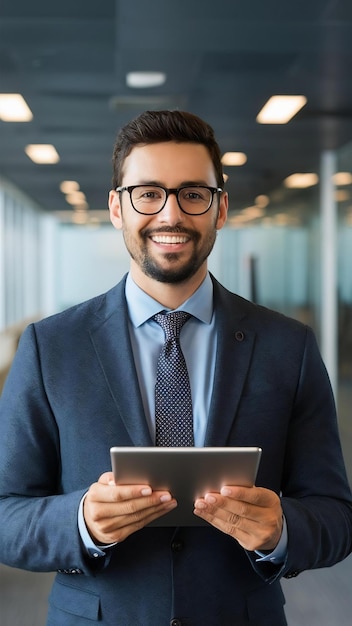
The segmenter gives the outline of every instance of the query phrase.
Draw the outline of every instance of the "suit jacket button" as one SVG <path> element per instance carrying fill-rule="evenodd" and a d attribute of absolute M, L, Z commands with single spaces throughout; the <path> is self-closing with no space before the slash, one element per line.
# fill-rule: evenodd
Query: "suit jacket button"
<path fill-rule="evenodd" d="M 244 339 L 244 333 L 241 331 L 236 331 L 235 334 L 235 339 L 240 342 L 242 342 Z"/>
<path fill-rule="evenodd" d="M 180 541 L 173 541 L 171 545 L 171 548 L 173 552 L 180 552 L 183 548 L 183 543 Z"/>
<path fill-rule="evenodd" d="M 179 619 L 178 619 L 175 618 L 170 621 L 170 626 L 182 626 L 182 621 Z"/>

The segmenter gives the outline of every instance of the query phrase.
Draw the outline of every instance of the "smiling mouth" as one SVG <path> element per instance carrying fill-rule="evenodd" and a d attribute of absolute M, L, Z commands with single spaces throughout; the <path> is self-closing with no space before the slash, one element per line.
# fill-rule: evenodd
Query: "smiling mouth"
<path fill-rule="evenodd" d="M 184 235 L 154 235 L 150 238 L 156 243 L 163 244 L 181 244 L 186 243 L 189 241 L 189 237 Z"/>

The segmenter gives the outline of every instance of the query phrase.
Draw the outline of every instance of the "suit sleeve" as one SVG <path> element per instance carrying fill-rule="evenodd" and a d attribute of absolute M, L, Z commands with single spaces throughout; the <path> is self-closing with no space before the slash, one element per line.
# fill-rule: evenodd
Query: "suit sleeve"
<path fill-rule="evenodd" d="M 43 381 L 34 327 L 31 326 L 24 332 L 0 401 L 0 561 L 11 566 L 34 571 L 79 570 L 89 574 L 97 565 L 86 558 L 82 548 L 77 525 L 79 503 L 86 489 L 78 489 L 69 493 L 63 493 L 61 478 L 60 433 L 46 393 Z"/>
<path fill-rule="evenodd" d="M 281 567 L 255 563 L 254 555 L 249 555 L 253 565 L 260 575 L 270 582 L 281 576 L 292 578 L 304 570 L 331 566 L 345 558 L 352 551 L 352 514 L 351 493 L 347 478 L 340 444 L 334 399 L 329 379 L 318 349 L 312 330 L 308 329 L 298 383 L 294 398 L 287 436 L 284 469 L 281 491 L 282 505 L 287 524 L 288 536 L 288 545 L 287 558 Z"/>

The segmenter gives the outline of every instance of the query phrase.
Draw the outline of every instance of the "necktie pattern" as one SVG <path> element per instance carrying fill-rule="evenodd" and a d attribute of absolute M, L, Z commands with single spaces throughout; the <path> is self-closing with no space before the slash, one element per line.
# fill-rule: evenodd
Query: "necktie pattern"
<path fill-rule="evenodd" d="M 189 378 L 186 363 L 180 345 L 179 335 L 182 327 L 191 315 L 181 310 L 167 314 L 158 313 L 152 318 L 163 328 L 165 335 L 165 342 L 160 354 L 158 362 L 155 392 L 156 446 L 194 446 L 192 401 Z"/>

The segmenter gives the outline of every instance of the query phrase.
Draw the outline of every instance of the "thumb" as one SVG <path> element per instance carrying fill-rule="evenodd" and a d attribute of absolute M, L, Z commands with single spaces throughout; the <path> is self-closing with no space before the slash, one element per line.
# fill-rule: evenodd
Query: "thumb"
<path fill-rule="evenodd" d="M 114 477 L 113 472 L 104 472 L 99 478 L 98 483 L 107 485 L 111 485 L 111 484 L 115 485 Z"/>

